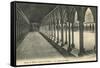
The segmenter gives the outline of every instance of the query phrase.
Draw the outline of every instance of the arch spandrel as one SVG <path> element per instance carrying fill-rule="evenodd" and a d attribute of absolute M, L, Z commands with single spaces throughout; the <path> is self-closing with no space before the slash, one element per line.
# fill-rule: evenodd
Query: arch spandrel
<path fill-rule="evenodd" d="M 74 8 L 76 7 L 73 7 L 70 15 L 71 18 L 70 19 L 71 22 L 74 23 L 75 16 L 75 12 L 78 11 Z"/>
<path fill-rule="evenodd" d="M 73 17 L 72 13 L 73 15 L 73 6 L 68 6 L 66 7 L 67 17 L 69 22 L 72 22 Z"/>
<path fill-rule="evenodd" d="M 97 7 L 90 7 L 91 10 L 94 18 L 94 22 L 96 22 L 97 16 Z"/>
<path fill-rule="evenodd" d="M 94 17 L 92 12 L 90 8 L 87 8 L 86 12 L 85 13 L 85 18 L 84 16 L 85 20 L 85 23 L 90 22 L 94 22 Z"/>
<path fill-rule="evenodd" d="M 84 22 L 84 18 L 85 14 L 84 16 L 86 8 L 87 7 L 75 7 L 76 10 L 78 14 L 77 13 L 78 17 L 78 20 Z"/>
<path fill-rule="evenodd" d="M 97 17 L 96 19 L 97 15 L 96 17 L 97 13 L 97 8 L 95 7 L 79 7 L 81 8 L 77 8 L 78 16 L 78 20 L 83 20 L 84 23 L 85 19 L 85 14 L 88 8 L 90 8 L 91 11 L 93 15 L 94 21 L 95 23 L 96 21 Z"/>

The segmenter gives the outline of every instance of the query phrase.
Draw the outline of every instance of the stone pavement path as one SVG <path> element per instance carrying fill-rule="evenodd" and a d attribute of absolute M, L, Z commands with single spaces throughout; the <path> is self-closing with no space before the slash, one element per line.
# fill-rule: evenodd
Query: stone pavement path
<path fill-rule="evenodd" d="M 17 60 L 30 59 L 41 59 L 45 58 L 43 59 L 48 58 L 56 58 L 56 57 L 60 59 L 64 59 L 64 58 L 56 49 L 52 47 L 52 45 L 47 42 L 38 32 L 30 32 L 25 38 L 16 50 L 16 56 Z"/>
<path fill-rule="evenodd" d="M 70 62 L 85 61 L 92 61 L 90 60 L 94 61 L 96 60 L 96 56 L 95 52 L 94 54 L 85 55 L 81 57 L 72 57 L 68 56 L 64 57 L 54 48 L 53 47 L 48 41 L 44 39 L 44 37 L 37 32 L 30 32 L 26 35 L 25 39 L 24 39 L 16 50 L 16 56 L 17 62 L 16 60 L 17 65 L 23 65 L 38 64 L 42 64 L 51 63 L 55 63 L 62 62 L 60 63 L 65 62 Z"/>

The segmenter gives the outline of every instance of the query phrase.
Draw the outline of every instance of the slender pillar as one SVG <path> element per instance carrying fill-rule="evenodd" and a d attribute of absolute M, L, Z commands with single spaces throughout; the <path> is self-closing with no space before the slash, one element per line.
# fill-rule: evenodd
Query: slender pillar
<path fill-rule="evenodd" d="M 74 26 L 72 21 L 72 46 L 71 44 L 72 48 L 75 48 L 74 39 Z"/>
<path fill-rule="evenodd" d="M 51 20 L 52 30 L 52 41 L 53 39 L 53 32 L 54 34 L 53 29 L 53 22 Z"/>
<path fill-rule="evenodd" d="M 60 42 L 59 39 L 60 41 L 59 36 L 60 28 L 59 23 L 60 19 L 59 15 L 60 17 L 59 12 L 59 7 L 57 10 L 57 44 Z"/>
<path fill-rule="evenodd" d="M 55 17 L 55 43 L 57 43 L 57 22 L 56 15 L 54 15 Z"/>
<path fill-rule="evenodd" d="M 63 32 L 63 21 L 62 10 L 62 6 L 60 10 L 61 22 L 60 21 L 61 25 L 61 43 L 62 41 L 61 48 L 64 44 L 62 43 L 64 43 Z"/>
<path fill-rule="evenodd" d="M 65 40 L 65 44 L 67 44 L 67 21 L 65 24 L 65 38 L 66 36 Z"/>
<path fill-rule="evenodd" d="M 56 24 L 55 19 L 53 19 L 54 27 L 54 42 L 56 39 L 56 27 L 54 26 L 56 26 L 55 22 Z"/>
<path fill-rule="evenodd" d="M 50 22 L 48 23 L 49 25 L 49 39 L 50 37 Z"/>
<path fill-rule="evenodd" d="M 57 18 L 57 43 L 59 43 L 59 20 Z"/>
<path fill-rule="evenodd" d="M 90 32 L 91 30 L 91 23 L 90 25 Z"/>
<path fill-rule="evenodd" d="M 50 24 L 49 23 L 50 27 L 50 40 L 51 38 L 51 22 L 49 22 Z"/>
<path fill-rule="evenodd" d="M 52 28 L 51 17 L 50 20 L 50 39 L 52 39 Z"/>
<path fill-rule="evenodd" d="M 69 42 L 68 51 L 69 53 L 72 49 L 71 48 L 71 44 L 70 39 L 71 41 L 70 37 L 71 39 L 70 34 L 71 34 L 70 29 L 70 22 L 68 22 L 68 26 L 69 34 Z"/>
<path fill-rule="evenodd" d="M 93 33 L 94 31 L 94 23 L 93 25 Z"/>
<path fill-rule="evenodd" d="M 64 43 L 63 36 L 63 22 L 61 20 L 61 40 L 62 42 L 61 46 L 65 45 L 63 43 Z"/>
<path fill-rule="evenodd" d="M 92 31 L 94 31 L 94 24 L 92 24 Z"/>
<path fill-rule="evenodd" d="M 81 20 L 80 19 L 79 28 L 79 32 L 80 38 L 79 36 L 80 40 L 80 50 L 79 55 L 83 55 L 85 51 L 84 48 L 84 44 L 83 40 L 84 42 L 83 37 L 83 29 L 84 29 L 83 25 L 83 21 Z"/>

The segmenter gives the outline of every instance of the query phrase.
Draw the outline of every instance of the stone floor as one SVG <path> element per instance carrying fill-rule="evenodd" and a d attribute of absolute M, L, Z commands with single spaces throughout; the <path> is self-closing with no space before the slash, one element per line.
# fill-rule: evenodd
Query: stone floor
<path fill-rule="evenodd" d="M 64 58 L 56 49 L 51 46 L 51 44 L 50 44 L 37 32 L 30 32 L 25 38 L 16 50 L 17 55 L 15 56 L 17 56 L 17 60 L 33 59 L 37 59 L 52 58 L 56 58 L 56 57 L 60 59 L 64 59 Z"/>
<path fill-rule="evenodd" d="M 39 64 L 43 63 L 42 64 L 47 63 L 51 63 L 66 62 L 71 62 L 75 61 L 73 62 L 80 61 L 85 61 L 96 60 L 96 54 L 95 53 L 93 54 L 88 55 L 80 57 L 64 57 L 51 45 L 48 41 L 44 39 L 44 37 L 37 32 L 29 32 L 25 38 L 21 43 L 17 49 L 16 50 L 16 56 L 17 62 L 16 60 L 18 66 L 19 65 L 23 65 L 27 64 L 25 65 L 32 64 Z"/>

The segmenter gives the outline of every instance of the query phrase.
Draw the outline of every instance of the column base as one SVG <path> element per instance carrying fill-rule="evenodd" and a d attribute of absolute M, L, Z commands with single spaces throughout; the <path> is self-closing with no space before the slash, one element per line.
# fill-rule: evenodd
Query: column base
<path fill-rule="evenodd" d="M 58 45 L 61 46 L 62 44 L 61 40 L 60 42 L 59 40 Z"/>
<path fill-rule="evenodd" d="M 64 43 L 67 44 L 67 42 Z"/>
<path fill-rule="evenodd" d="M 85 49 L 83 49 L 85 48 L 81 49 L 78 55 L 81 56 L 83 56 L 85 53 Z"/>
<path fill-rule="evenodd" d="M 65 46 L 63 45 L 65 44 L 61 44 L 61 47 Z"/>
<path fill-rule="evenodd" d="M 58 44 L 59 43 L 58 39 L 56 43 Z"/>
<path fill-rule="evenodd" d="M 73 42 L 71 45 L 72 48 L 75 48 L 75 44 Z"/>
<path fill-rule="evenodd" d="M 56 43 L 57 43 L 57 40 L 53 41 Z"/>
<path fill-rule="evenodd" d="M 72 50 L 72 48 L 70 47 L 68 47 L 68 50 L 67 50 L 69 54 Z"/>

